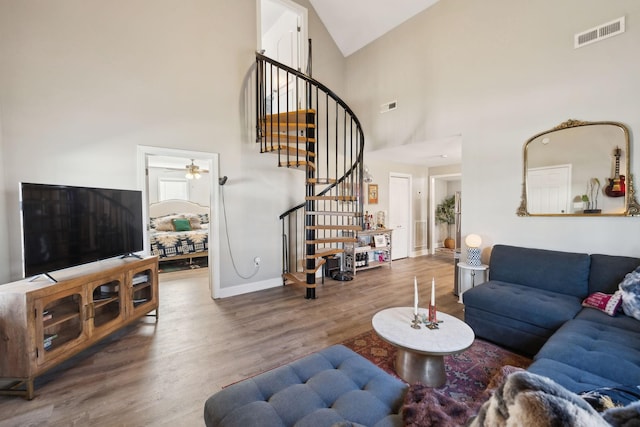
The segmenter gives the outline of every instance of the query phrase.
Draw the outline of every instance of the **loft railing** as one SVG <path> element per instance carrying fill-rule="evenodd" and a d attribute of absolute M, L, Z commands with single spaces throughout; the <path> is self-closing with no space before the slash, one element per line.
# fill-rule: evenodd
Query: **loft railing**
<path fill-rule="evenodd" d="M 359 121 L 349 106 L 326 86 L 305 74 L 258 53 L 256 57 L 257 63 L 256 93 L 257 97 L 257 139 L 263 152 L 277 153 L 278 166 L 295 167 L 305 170 L 305 200 L 281 214 L 283 243 L 283 277 L 288 273 L 306 273 L 307 298 L 315 298 L 315 272 L 318 267 L 319 254 L 339 253 L 343 239 L 352 235 L 353 226 L 362 226 L 363 190 L 363 159 L 364 135 Z"/>

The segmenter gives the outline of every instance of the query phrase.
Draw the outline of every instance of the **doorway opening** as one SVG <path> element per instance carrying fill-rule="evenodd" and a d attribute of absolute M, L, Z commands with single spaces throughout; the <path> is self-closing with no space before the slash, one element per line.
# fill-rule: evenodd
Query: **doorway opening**
<path fill-rule="evenodd" d="M 156 237 L 157 224 L 167 222 L 169 228 L 177 223 L 168 224 L 176 214 L 182 218 L 188 218 L 189 226 L 182 221 L 182 228 L 186 227 L 188 232 L 193 234 L 189 241 L 189 249 L 177 248 L 168 245 L 162 248 L 160 260 L 178 259 L 175 256 L 187 259 L 206 258 L 210 293 L 213 299 L 219 294 L 220 286 L 219 200 L 219 157 L 217 153 L 213 153 L 154 147 L 138 146 L 138 172 L 139 186 L 143 193 L 143 217 L 146 222 L 144 237 L 144 251 L 151 254 L 152 237 Z M 187 165 L 192 163 L 198 167 L 200 179 L 186 177 Z M 151 229 L 151 215 L 162 220 L 154 222 L 154 230 Z M 154 241 L 154 249 L 158 250 L 157 241 Z M 208 249 L 204 251 L 205 240 Z"/>
<path fill-rule="evenodd" d="M 452 174 L 431 176 L 429 190 L 429 227 L 431 239 L 430 244 L 430 250 L 432 255 L 439 255 L 449 258 L 453 264 L 453 270 L 454 278 L 452 291 L 454 295 L 458 295 L 459 270 L 457 266 L 460 258 L 461 244 L 461 227 L 462 221 L 461 206 L 462 194 L 461 190 L 462 176 L 459 172 Z M 437 206 L 446 199 L 454 197 L 454 224 L 438 224 L 435 219 Z M 447 248 L 443 240 L 448 237 L 454 239 L 453 248 Z"/>
<path fill-rule="evenodd" d="M 429 218 L 429 229 L 431 254 L 435 254 L 437 250 L 442 249 L 444 245 L 445 238 L 450 237 L 454 239 L 459 234 L 461 225 L 461 217 L 460 206 L 462 175 L 459 172 L 454 174 L 436 175 L 430 177 L 429 196 L 430 213 Z M 436 207 L 446 198 L 451 197 L 456 197 L 456 193 L 459 193 L 458 200 L 455 208 L 457 211 L 456 222 L 450 226 L 436 223 L 435 218 Z M 454 250 L 459 247 L 460 242 L 456 240 Z"/>

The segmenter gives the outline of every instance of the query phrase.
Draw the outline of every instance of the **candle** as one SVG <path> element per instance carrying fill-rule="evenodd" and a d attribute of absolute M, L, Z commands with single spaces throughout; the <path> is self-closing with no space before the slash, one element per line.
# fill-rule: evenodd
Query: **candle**
<path fill-rule="evenodd" d="M 432 282 L 431 299 L 431 306 L 435 306 L 435 278 L 432 278 Z"/>
<path fill-rule="evenodd" d="M 435 278 L 432 279 L 431 301 L 428 312 L 429 314 L 429 321 L 433 324 L 437 323 L 436 313 L 435 298 Z"/>
<path fill-rule="evenodd" d="M 414 315 L 417 316 L 418 314 L 418 288 L 417 279 L 414 275 Z"/>

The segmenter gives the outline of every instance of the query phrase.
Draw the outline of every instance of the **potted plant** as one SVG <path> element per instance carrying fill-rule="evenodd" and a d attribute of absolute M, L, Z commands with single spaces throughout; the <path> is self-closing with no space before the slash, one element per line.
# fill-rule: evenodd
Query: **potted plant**
<path fill-rule="evenodd" d="M 435 217 L 436 223 L 441 224 L 447 224 L 447 236 L 444 240 L 444 247 L 451 249 L 455 249 L 455 240 L 452 238 L 450 233 L 451 229 L 451 225 L 455 223 L 455 196 L 445 197 L 441 203 L 437 205 L 435 212 Z"/>

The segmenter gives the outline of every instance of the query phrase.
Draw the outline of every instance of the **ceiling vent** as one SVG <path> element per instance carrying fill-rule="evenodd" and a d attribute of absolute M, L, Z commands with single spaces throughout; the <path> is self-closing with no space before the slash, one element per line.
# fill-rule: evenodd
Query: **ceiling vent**
<path fill-rule="evenodd" d="M 381 105 L 380 108 L 380 113 L 383 113 L 397 109 L 397 101 L 393 101 Z"/>
<path fill-rule="evenodd" d="M 589 44 L 594 43 L 625 32 L 625 16 L 617 19 L 575 35 L 574 38 L 574 48 L 579 48 Z"/>

